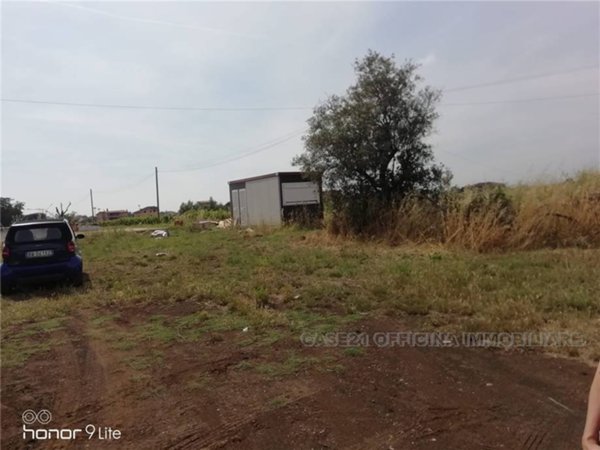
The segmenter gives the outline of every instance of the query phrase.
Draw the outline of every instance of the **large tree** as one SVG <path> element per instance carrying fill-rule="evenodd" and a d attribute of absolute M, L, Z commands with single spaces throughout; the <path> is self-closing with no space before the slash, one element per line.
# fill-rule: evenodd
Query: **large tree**
<path fill-rule="evenodd" d="M 18 218 L 22 216 L 23 211 L 24 207 L 24 203 L 16 201 L 14 201 L 10 198 L 4 197 L 0 197 L 0 217 L 1 225 L 5 227 L 10 225 Z"/>
<path fill-rule="evenodd" d="M 334 207 L 350 203 L 364 210 L 365 203 L 376 203 L 380 206 L 388 206 L 412 193 L 429 195 L 437 193 L 449 179 L 449 172 L 434 163 L 431 147 L 424 139 L 432 133 L 434 120 L 438 117 L 435 107 L 441 95 L 439 91 L 427 86 L 419 87 L 422 78 L 417 72 L 419 65 L 409 61 L 397 67 L 393 56 L 388 58 L 370 50 L 364 58 L 355 62 L 356 81 L 343 96 L 332 96 L 314 109 L 313 116 L 308 120 L 309 130 L 304 139 L 306 152 L 294 159 L 294 164 L 300 166 L 305 171 L 322 176 L 325 189 L 333 192 L 339 201 Z"/>

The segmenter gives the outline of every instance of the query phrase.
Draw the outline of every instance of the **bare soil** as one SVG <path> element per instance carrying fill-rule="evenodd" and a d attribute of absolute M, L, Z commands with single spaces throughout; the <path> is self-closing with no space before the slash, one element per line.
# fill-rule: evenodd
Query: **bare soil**
<path fill-rule="evenodd" d="M 287 339 L 261 347 L 243 344 L 253 330 L 210 333 L 200 342 L 179 342 L 168 345 L 161 360 L 141 374 L 125 363 L 126 353 L 112 348 L 106 341 L 88 332 L 89 319 L 73 316 L 62 331 L 64 342 L 47 353 L 32 357 L 23 367 L 2 369 L 2 449 L 36 448 L 227 449 L 490 449 L 577 449 L 585 414 L 587 392 L 594 369 L 578 361 L 547 356 L 540 353 L 464 348 L 370 348 L 353 357 L 338 349 L 306 348 L 297 340 Z M 120 441 L 23 441 L 21 415 L 26 409 L 44 409 L 51 410 L 54 419 L 48 427 L 84 427 L 89 423 L 121 430 Z M 266 374 L 252 368 L 278 361 L 291 350 L 315 363 L 300 366 L 292 373 Z M 387 318 L 353 324 L 354 329 L 367 332 L 403 330 L 407 324 Z M 148 312 L 130 308 L 122 311 L 118 326 L 125 328 L 143 319 Z M 152 354 L 156 345 L 150 341 L 146 347 L 134 349 L 139 354 Z"/>

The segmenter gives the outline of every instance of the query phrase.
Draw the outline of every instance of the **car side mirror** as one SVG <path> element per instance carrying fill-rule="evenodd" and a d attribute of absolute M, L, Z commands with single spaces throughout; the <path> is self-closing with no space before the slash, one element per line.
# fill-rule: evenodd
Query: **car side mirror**
<path fill-rule="evenodd" d="M 77 234 L 76 237 L 76 239 L 82 239 L 86 236 L 83 234 Z"/>

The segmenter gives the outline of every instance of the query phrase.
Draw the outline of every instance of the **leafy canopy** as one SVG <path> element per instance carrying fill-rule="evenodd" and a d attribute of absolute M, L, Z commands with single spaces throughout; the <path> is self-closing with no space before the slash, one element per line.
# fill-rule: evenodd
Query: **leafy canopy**
<path fill-rule="evenodd" d="M 329 97 L 324 103 L 316 107 L 308 122 L 309 130 L 304 139 L 306 152 L 292 161 L 303 170 L 322 177 L 325 189 L 336 193 L 338 198 L 367 201 L 376 200 L 380 203 L 389 204 L 413 192 L 428 195 L 437 193 L 450 181 L 450 173 L 441 166 L 434 163 L 432 149 L 424 139 L 432 133 L 434 120 L 439 116 L 434 109 L 441 96 L 441 92 L 428 86 L 418 89 L 419 82 L 423 79 L 417 74 L 418 65 L 409 61 L 398 67 L 392 57 L 385 57 L 374 51 L 370 51 L 363 59 L 355 62 L 356 83 L 349 87 L 345 95 Z"/>

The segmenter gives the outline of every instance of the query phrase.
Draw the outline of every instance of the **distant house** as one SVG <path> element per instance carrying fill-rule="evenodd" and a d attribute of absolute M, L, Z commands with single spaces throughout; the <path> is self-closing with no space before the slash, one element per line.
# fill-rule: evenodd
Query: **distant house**
<path fill-rule="evenodd" d="M 103 211 L 96 212 L 96 221 L 105 221 L 112 220 L 124 217 L 128 217 L 130 214 L 128 210 L 107 210 Z"/>
<path fill-rule="evenodd" d="M 142 208 L 137 211 L 133 212 L 133 216 L 139 216 L 156 215 L 158 212 L 158 208 L 155 206 L 147 206 L 143 208 Z"/>

